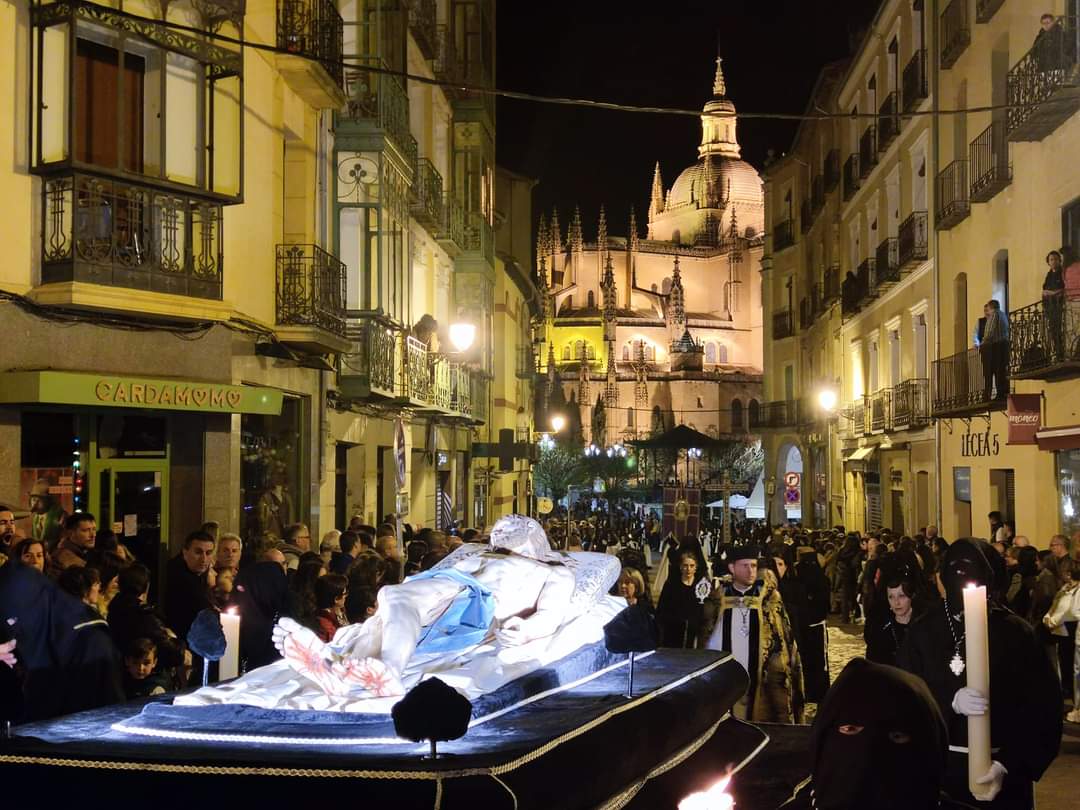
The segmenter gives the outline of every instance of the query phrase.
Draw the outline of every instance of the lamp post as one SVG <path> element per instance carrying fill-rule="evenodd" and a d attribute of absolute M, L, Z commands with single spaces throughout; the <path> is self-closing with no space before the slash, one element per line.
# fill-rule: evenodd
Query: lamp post
<path fill-rule="evenodd" d="M 558 434 L 565 427 L 566 421 L 565 417 L 562 415 L 557 413 L 551 417 L 550 422 L 553 432 Z"/>

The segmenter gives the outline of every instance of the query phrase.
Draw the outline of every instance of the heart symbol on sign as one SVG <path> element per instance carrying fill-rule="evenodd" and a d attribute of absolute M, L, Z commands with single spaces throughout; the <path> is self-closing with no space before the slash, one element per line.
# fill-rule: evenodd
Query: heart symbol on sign
<path fill-rule="evenodd" d="M 229 390 L 226 395 L 228 403 L 231 408 L 235 409 L 239 406 L 241 399 L 241 392 L 234 390 Z"/>
<path fill-rule="evenodd" d="M 207 401 L 209 394 L 208 390 L 204 388 L 197 388 L 192 390 L 192 397 L 195 403 L 200 406 L 203 406 Z"/>

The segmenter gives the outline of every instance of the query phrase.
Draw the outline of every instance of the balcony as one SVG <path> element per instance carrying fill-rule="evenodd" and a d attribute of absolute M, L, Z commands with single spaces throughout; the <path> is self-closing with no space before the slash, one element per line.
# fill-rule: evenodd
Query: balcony
<path fill-rule="evenodd" d="M 996 121 L 986 128 L 969 146 L 969 162 L 971 170 L 970 202 L 986 202 L 1011 183 L 1011 168 L 1009 164 L 1008 143 L 1003 122 Z"/>
<path fill-rule="evenodd" d="M 998 9 L 1004 4 L 1005 0 L 976 0 L 976 23 L 986 23 L 990 21 Z"/>
<path fill-rule="evenodd" d="M 80 173 L 43 178 L 42 284 L 76 282 L 219 301 L 222 297 L 222 205 L 189 195 Z"/>
<path fill-rule="evenodd" d="M 794 334 L 794 319 L 792 310 L 781 310 L 773 313 L 773 321 L 772 338 L 776 340 L 792 337 Z"/>
<path fill-rule="evenodd" d="M 774 252 L 778 252 L 795 245 L 794 225 L 792 221 L 789 219 L 777 223 L 774 227 L 773 240 L 773 248 Z"/>
<path fill-rule="evenodd" d="M 332 0 L 277 0 L 276 12 L 278 52 L 276 56 L 276 66 L 286 83 L 311 106 L 320 109 L 338 109 L 344 104 L 342 55 L 344 23 Z"/>
<path fill-rule="evenodd" d="M 843 201 L 848 201 L 853 197 L 860 186 L 859 157 L 858 153 L 852 153 L 847 159 L 844 164 L 843 173 Z"/>
<path fill-rule="evenodd" d="M 930 418 L 929 393 L 929 379 L 911 379 L 897 384 L 892 388 L 891 399 L 891 429 L 896 431 L 923 427 L 929 424 Z"/>
<path fill-rule="evenodd" d="M 365 128 L 372 127 L 380 133 L 397 149 L 401 162 L 407 166 L 415 166 L 419 161 L 417 143 L 410 130 L 408 95 L 397 77 L 364 69 L 351 70 L 346 76 L 346 88 L 347 100 L 338 120 L 346 129 L 351 125 L 360 125 Z M 372 59 L 373 66 L 383 68 L 387 67 L 385 63 Z M 345 134 L 339 125 L 338 138 Z"/>
<path fill-rule="evenodd" d="M 901 124 L 899 112 L 899 104 L 898 95 L 895 91 L 887 94 L 878 112 L 877 126 L 878 134 L 878 152 L 884 152 L 899 133 Z"/>
<path fill-rule="evenodd" d="M 962 417 L 1004 409 L 1009 389 L 1007 370 L 1010 358 L 1009 341 L 999 341 L 961 352 L 934 362 L 932 368 L 932 418 Z"/>
<path fill-rule="evenodd" d="M 840 269 L 838 264 L 834 264 L 825 270 L 823 275 L 822 292 L 822 303 L 827 306 L 837 300 L 840 296 L 841 285 L 840 284 Z"/>
<path fill-rule="evenodd" d="M 800 232 L 805 235 L 810 229 L 812 225 L 813 219 L 811 208 L 811 202 L 809 198 L 805 198 L 800 205 Z"/>
<path fill-rule="evenodd" d="M 410 211 L 415 220 L 435 236 L 445 219 L 443 184 L 442 176 L 428 159 L 420 158 L 417 163 L 413 182 L 410 188 Z"/>
<path fill-rule="evenodd" d="M 967 160 L 956 160 L 951 163 L 937 176 L 937 201 L 936 226 L 938 230 L 950 229 L 965 219 L 970 213 L 968 174 Z"/>
<path fill-rule="evenodd" d="M 838 149 L 832 149 L 827 154 L 824 161 L 824 190 L 826 194 L 831 192 L 836 189 L 840 182 L 841 174 L 840 155 Z"/>
<path fill-rule="evenodd" d="M 436 24 L 437 6 L 436 0 L 410 0 L 407 4 L 409 28 L 412 35 L 425 59 L 431 60 L 435 59 L 438 51 L 438 29 Z"/>
<path fill-rule="evenodd" d="M 432 67 L 436 79 L 451 86 L 446 88 L 447 92 L 453 95 L 457 92 L 453 85 L 459 85 L 463 82 L 462 64 L 457 54 L 453 33 L 447 25 L 436 25 L 436 53 L 433 59 Z"/>
<path fill-rule="evenodd" d="M 800 300 L 799 307 L 799 325 L 801 330 L 806 330 L 812 325 L 814 316 L 813 299 L 804 297 Z"/>
<path fill-rule="evenodd" d="M 407 404 L 416 407 L 426 406 L 432 399 L 434 390 L 433 367 L 426 344 L 410 335 L 406 335 L 403 342 L 404 350 L 401 357 L 400 378 L 397 390 L 400 398 Z"/>
<path fill-rule="evenodd" d="M 280 244 L 276 251 L 276 331 L 280 340 L 314 350 L 341 352 L 353 347 L 347 339 L 345 306 L 346 294 L 346 266 L 333 255 L 314 244 Z"/>
<path fill-rule="evenodd" d="M 1080 301 L 1070 300 L 1060 295 L 1050 298 L 1046 298 L 1010 313 L 1010 344 L 1009 373 L 1012 379 L 1039 379 L 1046 380 L 1076 376 L 1080 370 Z"/>
<path fill-rule="evenodd" d="M 951 68 L 970 44 L 971 36 L 967 12 L 968 0 L 952 0 L 941 15 L 940 22 L 941 49 L 940 54 L 940 65 L 942 69 Z"/>
<path fill-rule="evenodd" d="M 878 287 L 894 284 L 900 280 L 899 239 L 895 237 L 886 237 L 877 247 L 875 257 L 875 268 Z"/>
<path fill-rule="evenodd" d="M 483 215 L 475 211 L 466 213 L 464 218 L 463 241 L 462 247 L 464 254 L 473 254 L 477 258 L 484 259 L 489 265 L 494 266 L 494 240 L 493 229 Z"/>
<path fill-rule="evenodd" d="M 443 206 L 443 218 L 437 229 L 436 238 L 442 247 L 450 254 L 452 258 L 456 258 L 464 250 L 465 240 L 465 222 L 464 209 L 457 197 L 451 192 L 447 192 L 444 197 Z"/>
<path fill-rule="evenodd" d="M 763 403 L 760 410 L 758 427 L 768 429 L 797 428 L 803 423 L 802 416 L 802 403 L 798 400 L 783 400 Z"/>
<path fill-rule="evenodd" d="M 864 301 L 868 299 L 869 295 L 870 272 L 865 261 L 857 270 L 855 274 L 845 278 L 841 283 L 841 311 L 843 316 L 850 316 L 858 312 Z"/>
<path fill-rule="evenodd" d="M 813 178 L 811 186 L 811 195 L 810 199 L 811 205 L 811 214 L 813 218 L 823 209 L 825 200 L 825 195 L 824 176 L 818 175 Z"/>
<path fill-rule="evenodd" d="M 876 258 L 867 258 L 858 267 L 855 275 L 856 279 L 856 286 L 857 302 L 861 306 L 878 296 L 878 284 L 876 262 Z"/>
<path fill-rule="evenodd" d="M 892 389 L 886 388 L 877 391 L 864 399 L 866 411 L 865 423 L 870 433 L 875 434 L 881 433 L 892 429 L 891 412 L 891 401 Z"/>
<path fill-rule="evenodd" d="M 922 101 L 928 97 L 927 64 L 927 53 L 924 49 L 920 49 L 913 54 L 903 71 L 902 78 L 902 108 L 904 113 L 910 113 L 916 109 Z"/>
<path fill-rule="evenodd" d="M 352 344 L 351 350 L 340 355 L 338 386 L 343 396 L 354 399 L 382 399 L 393 400 L 396 396 L 396 371 L 399 367 L 398 356 L 400 334 L 393 325 L 379 318 L 350 318 L 347 328 L 347 336 Z"/>
<path fill-rule="evenodd" d="M 842 439 L 854 439 L 869 433 L 867 418 L 868 411 L 864 397 L 860 397 L 839 410 L 838 433 Z"/>
<path fill-rule="evenodd" d="M 870 125 L 864 131 L 860 139 L 859 164 L 860 178 L 864 179 L 869 176 L 873 169 L 877 165 L 878 155 L 876 126 Z"/>
<path fill-rule="evenodd" d="M 910 269 L 928 258 L 928 214 L 924 211 L 914 211 L 900 224 L 898 239 L 898 260 L 901 272 Z"/>
<path fill-rule="evenodd" d="M 538 357 L 534 350 L 532 345 L 528 345 L 518 346 L 517 357 L 516 374 L 519 379 L 532 379 L 540 373 L 539 368 Z"/>
<path fill-rule="evenodd" d="M 1040 141 L 1059 127 L 1080 107 L 1080 72 L 1077 61 L 1078 17 L 1060 17 L 1049 33 L 1041 33 L 1034 46 L 1009 72 L 1007 78 L 1007 131 L 1009 141 Z"/>

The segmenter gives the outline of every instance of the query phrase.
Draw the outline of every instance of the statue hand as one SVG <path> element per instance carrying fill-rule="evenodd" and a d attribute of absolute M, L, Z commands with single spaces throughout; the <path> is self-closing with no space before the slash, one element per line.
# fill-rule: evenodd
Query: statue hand
<path fill-rule="evenodd" d="M 497 641 L 504 646 L 519 646 L 531 640 L 525 629 L 523 620 L 519 617 L 510 617 L 505 621 L 495 633 Z"/>

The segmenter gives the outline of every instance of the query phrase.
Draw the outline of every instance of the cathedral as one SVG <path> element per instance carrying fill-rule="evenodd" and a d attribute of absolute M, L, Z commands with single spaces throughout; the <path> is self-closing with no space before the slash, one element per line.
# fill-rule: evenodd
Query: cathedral
<path fill-rule="evenodd" d="M 666 193 L 659 163 L 653 175 L 646 235 L 643 239 L 632 211 L 626 238 L 609 235 L 604 209 L 599 211 L 595 241 L 586 241 L 580 212 L 575 210 L 564 240 L 557 212 L 539 222 L 537 273 L 546 288 L 544 329 L 539 368 L 546 374 L 548 403 L 555 409 L 566 408 L 574 421 L 580 412 L 583 440 L 602 446 L 649 435 L 682 423 L 718 439 L 744 435 L 758 428 L 762 385 L 762 313 L 758 270 L 763 249 L 764 199 L 758 171 L 740 158 L 735 107 L 727 94 L 721 62 L 717 58 L 712 98 L 704 105 L 698 159 L 681 173 Z"/>

